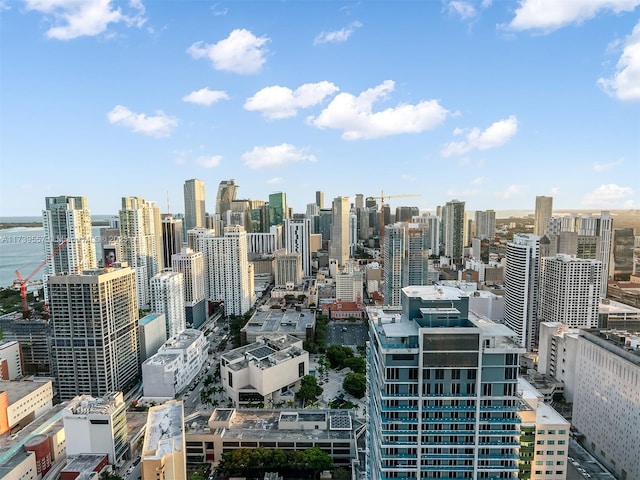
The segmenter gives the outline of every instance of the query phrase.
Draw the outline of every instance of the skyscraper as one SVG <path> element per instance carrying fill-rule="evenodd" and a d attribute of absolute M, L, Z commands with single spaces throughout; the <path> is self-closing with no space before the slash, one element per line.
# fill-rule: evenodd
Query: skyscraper
<path fill-rule="evenodd" d="M 505 311 L 505 324 L 518 335 L 519 342 L 529 350 L 533 350 L 537 341 L 538 288 L 540 238 L 536 235 L 528 234 L 515 234 L 512 242 L 507 243 L 504 283 Z"/>
<path fill-rule="evenodd" d="M 322 209 L 324 208 L 324 192 L 320 191 L 316 191 L 316 206 L 317 204 L 319 208 Z"/>
<path fill-rule="evenodd" d="M 384 264 L 383 270 L 384 278 L 384 297 L 386 305 L 400 306 L 402 288 L 411 285 L 426 285 L 428 281 L 428 255 L 429 243 L 428 226 L 423 224 L 398 222 L 385 228 L 384 250 L 383 254 Z"/>
<path fill-rule="evenodd" d="M 234 179 L 220 181 L 218 188 L 216 202 L 216 213 L 222 218 L 228 210 L 231 210 L 231 204 L 236 199 L 239 186 L 236 183 Z"/>
<path fill-rule="evenodd" d="M 162 215 L 162 232 L 163 254 L 163 265 L 168 268 L 171 264 L 171 259 L 174 254 L 181 251 L 183 242 L 182 225 L 182 220 L 168 214 L 166 215 Z"/>
<path fill-rule="evenodd" d="M 138 297 L 138 301 L 141 308 L 147 308 L 150 302 L 149 285 L 151 278 L 163 269 L 162 227 L 160 210 L 154 202 L 149 202 L 139 197 L 123 197 L 120 213 L 120 238 L 123 258 L 136 272 Z"/>
<path fill-rule="evenodd" d="M 535 210 L 534 229 L 533 234 L 541 237 L 546 234 L 547 223 L 553 212 L 553 198 L 544 196 L 536 196 Z"/>
<path fill-rule="evenodd" d="M 446 203 L 442 211 L 442 222 L 444 249 L 445 255 L 451 258 L 454 264 L 458 265 L 462 264 L 462 260 L 465 243 L 465 201 L 453 200 Z"/>
<path fill-rule="evenodd" d="M 87 394 L 97 397 L 116 391 L 128 391 L 137 382 L 139 370 L 138 343 L 138 305 L 136 289 L 136 276 L 133 269 L 127 268 L 85 270 L 83 274 L 50 276 L 48 284 L 52 331 L 51 340 L 51 352 L 60 400 L 68 400 L 78 395 Z"/>
<path fill-rule="evenodd" d="M 289 219 L 285 220 L 284 228 L 285 246 L 289 253 L 298 253 L 301 257 L 302 269 L 305 276 L 311 276 L 311 262 L 310 241 L 311 227 L 309 218 L 303 219 Z"/>
<path fill-rule="evenodd" d="M 63 273 L 75 274 L 80 273 L 84 270 L 96 267 L 96 254 L 94 241 L 91 228 L 91 219 L 86 197 L 58 196 L 58 197 L 45 197 L 45 210 L 43 210 L 43 220 L 45 255 L 50 255 L 66 240 L 65 246 L 45 265 L 46 276 Z"/>
<path fill-rule="evenodd" d="M 185 215 L 184 219 L 185 225 L 185 230 L 189 230 L 195 228 L 204 228 L 205 226 L 206 211 L 205 202 L 205 191 L 204 182 L 198 179 L 191 179 L 184 182 L 184 195 Z"/>
<path fill-rule="evenodd" d="M 186 314 L 185 319 L 187 325 L 196 328 L 204 323 L 207 316 L 205 290 L 205 272 L 204 257 L 202 252 L 193 250 L 189 248 L 184 248 L 178 253 L 173 255 L 171 264 L 173 271 L 182 273 L 183 277 L 185 309 Z"/>
<path fill-rule="evenodd" d="M 525 351 L 515 345 L 515 334 L 505 326 L 475 317 L 468 310 L 468 296 L 454 288 L 437 286 L 409 286 L 402 290 L 402 313 L 384 311 L 380 308 L 369 308 L 369 321 L 367 416 L 367 478 L 371 480 L 443 478 L 466 479 L 518 479 L 519 421 L 516 413 L 518 402 L 517 390 L 518 356 Z"/>
<path fill-rule="evenodd" d="M 349 218 L 350 214 L 349 197 L 336 197 L 333 201 L 332 213 L 331 236 L 329 248 L 329 260 L 336 260 L 339 266 L 344 266 L 349 258 Z"/>
<path fill-rule="evenodd" d="M 248 259 L 247 234 L 241 226 L 229 226 L 224 228 L 224 236 L 203 235 L 200 240 L 205 261 L 205 273 L 208 277 L 207 288 L 208 286 L 207 299 L 215 301 L 223 301 L 225 305 L 225 314 L 230 315 L 244 315 L 250 308 L 253 302 L 252 274 L 250 279 L 250 266 Z"/>
<path fill-rule="evenodd" d="M 157 274 L 152 278 L 150 283 L 151 291 L 151 311 L 155 313 L 165 313 L 167 339 L 182 332 L 186 327 L 186 318 L 184 293 L 184 277 L 182 273 L 165 271 Z"/>
<path fill-rule="evenodd" d="M 288 217 L 288 209 L 286 201 L 286 194 L 282 192 L 278 192 L 269 195 L 268 212 L 269 210 L 269 226 L 278 225 L 283 224 L 284 220 Z"/>
<path fill-rule="evenodd" d="M 539 307 L 538 318 L 539 322 L 560 322 L 572 327 L 597 328 L 599 319 L 600 287 L 602 263 L 596 260 L 580 259 L 564 254 L 558 254 L 554 257 L 541 258 L 540 266 Z"/>
<path fill-rule="evenodd" d="M 495 237 L 496 219 L 494 210 L 488 210 L 484 211 L 475 211 L 475 221 L 476 237 L 480 239 L 488 239 L 493 240 Z"/>

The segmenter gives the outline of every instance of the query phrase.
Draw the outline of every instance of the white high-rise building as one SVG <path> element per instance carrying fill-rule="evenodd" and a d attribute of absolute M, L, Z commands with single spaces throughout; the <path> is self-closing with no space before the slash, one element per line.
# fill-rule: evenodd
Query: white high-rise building
<path fill-rule="evenodd" d="M 362 303 L 363 299 L 364 272 L 353 269 L 346 269 L 336 275 L 335 282 L 336 291 L 335 296 L 336 300 L 343 302 L 353 302 Z"/>
<path fill-rule="evenodd" d="M 186 315 L 185 319 L 187 324 L 196 328 L 203 324 L 206 319 L 205 272 L 204 256 L 202 252 L 185 247 L 180 252 L 172 256 L 172 270 L 175 272 L 180 272 L 183 276 L 185 309 Z"/>
<path fill-rule="evenodd" d="M 139 197 L 122 197 L 122 207 L 120 211 L 120 238 L 123 258 L 136 272 L 137 287 L 139 304 L 141 308 L 147 308 L 150 301 L 149 285 L 151 278 L 163 269 L 162 221 L 159 207 L 154 203 Z"/>
<path fill-rule="evenodd" d="M 243 227 L 235 225 L 225 227 L 224 236 L 218 237 L 211 235 L 204 235 L 199 238 L 205 258 L 205 274 L 208 278 L 207 287 L 208 287 L 207 298 L 213 301 L 224 301 L 226 315 L 242 315 L 250 309 L 253 302 L 252 278 L 250 279 L 250 265 L 248 261 L 247 235 Z"/>
<path fill-rule="evenodd" d="M 331 231 L 331 238 L 329 242 L 329 259 L 336 261 L 339 266 L 344 266 L 349 258 L 349 220 L 350 214 L 349 197 L 336 197 L 333 201 Z"/>
<path fill-rule="evenodd" d="M 541 259 L 540 264 L 539 304 L 538 321 L 564 323 L 570 327 L 597 328 L 599 317 L 600 289 L 602 263 L 596 260 L 580 259 L 564 254 L 558 254 L 554 257 L 546 257 Z"/>
<path fill-rule="evenodd" d="M 151 311 L 155 313 L 165 313 L 167 337 L 172 337 L 180 333 L 186 328 L 185 296 L 184 276 L 181 272 L 166 271 L 157 274 L 151 280 Z"/>
<path fill-rule="evenodd" d="M 475 211 L 475 228 L 476 232 L 475 236 L 480 239 L 492 239 L 495 237 L 496 219 L 496 215 L 494 210 L 488 210 L 484 211 Z"/>
<path fill-rule="evenodd" d="M 358 218 L 355 210 L 353 209 L 349 216 L 349 254 L 350 258 L 354 258 L 356 254 L 357 245 L 358 241 Z"/>
<path fill-rule="evenodd" d="M 196 228 L 204 228 L 206 219 L 205 194 L 205 189 L 204 182 L 198 179 L 191 179 L 184 182 L 184 199 L 185 211 L 184 222 L 186 231 Z"/>
<path fill-rule="evenodd" d="M 535 347 L 537 339 L 538 287 L 540 238 L 536 235 L 528 234 L 515 234 L 512 242 L 507 243 L 504 289 L 505 293 L 505 322 L 518 336 L 520 344 L 531 350 Z"/>
<path fill-rule="evenodd" d="M 296 253 L 301 255 L 302 268 L 304 276 L 312 276 L 311 263 L 310 240 L 311 228 L 310 219 L 306 218 L 302 219 L 285 219 L 284 224 L 285 248 L 290 253 Z"/>
<path fill-rule="evenodd" d="M 43 210 L 44 250 L 46 256 L 50 255 L 59 248 L 63 241 L 67 242 L 45 266 L 45 278 L 50 275 L 64 273 L 77 274 L 86 269 L 97 267 L 95 245 L 91 228 L 91 218 L 86 197 L 58 196 L 58 197 L 45 197 L 45 210 Z"/>
<path fill-rule="evenodd" d="M 49 278 L 48 289 L 52 331 L 51 336 L 51 352 L 58 393 L 61 400 L 67 400 L 81 394 L 89 394 L 93 396 L 102 396 L 114 391 L 127 391 L 136 383 L 139 371 L 138 336 L 138 320 L 139 316 L 136 286 L 136 276 L 133 269 L 127 267 L 110 269 L 92 269 L 76 275 L 55 275 Z"/>
<path fill-rule="evenodd" d="M 553 198 L 544 196 L 536 196 L 535 210 L 534 229 L 533 234 L 541 237 L 546 234 L 547 223 L 553 212 Z"/>

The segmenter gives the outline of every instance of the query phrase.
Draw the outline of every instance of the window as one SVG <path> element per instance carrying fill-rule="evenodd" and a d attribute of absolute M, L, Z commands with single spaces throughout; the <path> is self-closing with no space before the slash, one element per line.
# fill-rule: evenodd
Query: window
<path fill-rule="evenodd" d="M 547 434 L 548 433 L 550 435 L 555 435 L 555 430 L 548 430 Z"/>
<path fill-rule="evenodd" d="M 557 432 L 561 435 L 562 435 L 566 434 L 566 430 L 560 430 Z"/>
<path fill-rule="evenodd" d="M 537 433 L 538 435 L 542 435 L 545 434 L 545 430 L 538 430 Z"/>
<path fill-rule="evenodd" d="M 233 376 L 231 371 L 228 371 L 228 383 L 230 388 L 233 388 Z"/>

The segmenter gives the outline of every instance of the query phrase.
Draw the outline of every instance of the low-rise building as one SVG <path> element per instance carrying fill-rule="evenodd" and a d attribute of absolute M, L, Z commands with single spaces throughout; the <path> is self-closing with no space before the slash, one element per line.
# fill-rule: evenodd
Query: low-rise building
<path fill-rule="evenodd" d="M 62 413 L 65 431 L 67 455 L 94 454 L 106 454 L 111 465 L 119 465 L 129 450 L 126 409 L 122 392 L 114 392 L 99 398 L 95 398 L 88 395 L 79 396 L 72 399 Z"/>
<path fill-rule="evenodd" d="M 259 337 L 266 334 L 287 334 L 295 337 L 301 340 L 313 340 L 315 327 L 315 312 L 308 310 L 301 311 L 293 310 L 269 309 L 262 311 L 257 311 L 241 330 L 241 344 L 245 345 L 256 342 Z"/>
<path fill-rule="evenodd" d="M 243 448 L 274 448 L 286 450 L 303 450 L 314 447 L 320 448 L 331 456 L 335 466 L 349 467 L 353 459 L 357 458 L 356 440 L 363 427 L 363 423 L 357 420 L 353 410 L 302 410 L 292 411 L 270 410 L 242 410 L 223 408 L 217 408 L 209 418 L 200 417 L 185 426 L 188 447 L 188 463 L 212 462 L 216 466 L 224 453 Z"/>
<path fill-rule="evenodd" d="M 364 304 L 355 302 L 345 302 L 337 300 L 332 303 L 328 303 L 322 304 L 322 313 L 327 316 L 332 320 L 363 319 L 366 313 L 366 308 Z"/>
<path fill-rule="evenodd" d="M 572 402 L 575 390 L 576 374 L 576 366 L 580 329 L 571 327 L 559 322 L 541 322 L 539 328 L 538 372 L 542 375 L 553 378 L 563 385 L 563 394 L 566 401 Z"/>
<path fill-rule="evenodd" d="M 633 331 L 640 331 L 640 308 L 629 305 L 608 298 L 601 300 L 599 307 L 599 328 Z"/>
<path fill-rule="evenodd" d="M 0 340 L 0 380 L 14 380 L 23 376 L 23 364 L 21 348 L 19 342 L 10 340 Z"/>
<path fill-rule="evenodd" d="M 186 480 L 186 448 L 184 430 L 184 413 L 182 401 L 171 401 L 159 406 L 151 407 L 149 411 L 141 458 L 141 464 L 142 480 Z"/>
<path fill-rule="evenodd" d="M 303 341 L 293 336 L 286 334 L 272 334 L 259 337 L 256 342 L 235 349 L 221 356 L 220 362 L 222 383 L 225 388 L 227 395 L 236 407 L 243 407 L 260 404 L 270 406 L 282 403 L 291 397 L 291 392 L 297 390 L 301 379 L 309 373 L 309 353 L 303 349 Z"/>
<path fill-rule="evenodd" d="M 544 402 L 544 396 L 526 380 L 519 378 L 518 383 L 518 390 L 521 396 L 520 409 L 517 413 L 521 420 L 520 431 L 520 445 L 519 480 L 565 480 L 567 473 L 567 462 L 570 427 L 570 423 L 549 405 Z"/>
<path fill-rule="evenodd" d="M 74 456 L 68 458 L 66 466 L 60 471 L 60 480 L 75 480 L 81 478 L 85 479 L 93 477 L 95 475 L 97 479 L 98 476 L 105 468 L 108 464 L 108 458 L 106 455 L 98 454 L 83 454 Z"/>
<path fill-rule="evenodd" d="M 0 435 L 10 431 L 13 433 L 20 430 L 29 423 L 51 409 L 53 406 L 53 389 L 51 381 L 0 381 Z"/>
<path fill-rule="evenodd" d="M 193 329 L 187 329 L 172 337 L 159 348 L 158 353 L 149 358 L 142 364 L 143 390 L 144 397 L 155 399 L 172 399 L 186 388 L 201 370 L 208 357 L 208 342 L 202 331 Z"/>

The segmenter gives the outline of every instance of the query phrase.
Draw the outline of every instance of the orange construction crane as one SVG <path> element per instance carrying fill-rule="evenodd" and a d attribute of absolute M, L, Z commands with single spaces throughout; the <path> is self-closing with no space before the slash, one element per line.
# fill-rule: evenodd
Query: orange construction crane
<path fill-rule="evenodd" d="M 30 312 L 27 300 L 27 287 L 28 283 L 38 271 L 40 271 L 54 256 L 60 252 L 67 242 L 65 239 L 61 244 L 38 265 L 34 271 L 25 278 L 22 277 L 18 270 L 15 271 L 16 277 L 13 284 L 13 286 L 19 288 L 22 305 L 23 318 L 28 319 L 30 316 Z"/>
<path fill-rule="evenodd" d="M 384 207 L 385 199 L 395 198 L 414 197 L 418 197 L 423 195 L 421 194 L 405 194 L 389 195 L 385 195 L 383 191 L 381 191 L 381 196 L 367 197 L 373 199 L 380 199 L 381 201 L 380 231 L 380 247 L 382 251 L 384 239 L 384 224 L 385 226 L 384 217 Z"/>

